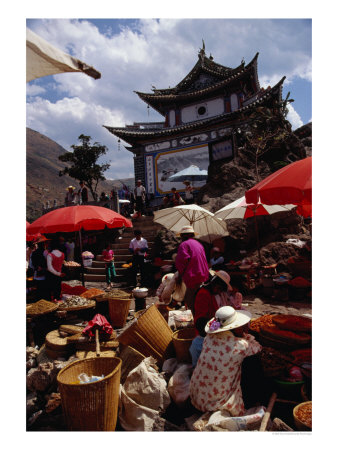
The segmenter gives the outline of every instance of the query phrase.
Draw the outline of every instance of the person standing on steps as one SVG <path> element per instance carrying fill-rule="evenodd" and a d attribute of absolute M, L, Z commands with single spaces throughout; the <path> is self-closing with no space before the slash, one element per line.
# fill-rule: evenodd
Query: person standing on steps
<path fill-rule="evenodd" d="M 133 255 L 132 266 L 133 281 L 135 286 L 137 285 L 137 274 L 139 269 L 141 276 L 141 285 L 143 285 L 145 280 L 145 264 L 144 262 L 146 253 L 148 250 L 148 245 L 147 240 L 143 238 L 141 230 L 134 230 L 134 238 L 130 241 L 129 250 L 132 255 Z"/>
<path fill-rule="evenodd" d="M 141 217 L 141 215 L 144 215 L 145 206 L 146 194 L 146 190 L 144 186 L 142 185 L 142 181 L 138 179 L 134 190 L 135 205 L 135 209 L 138 217 Z"/>
<path fill-rule="evenodd" d="M 85 204 L 88 202 L 88 190 L 83 181 L 80 181 L 79 186 L 80 184 L 80 188 L 78 192 L 79 202 L 79 203 L 84 205 Z"/>
<path fill-rule="evenodd" d="M 114 253 L 112 249 L 112 245 L 111 243 L 107 243 L 104 250 L 102 251 L 103 259 L 105 263 L 106 279 L 107 285 L 107 289 L 113 288 L 112 287 L 112 281 L 115 281 L 116 277 L 116 272 L 114 262 Z"/>

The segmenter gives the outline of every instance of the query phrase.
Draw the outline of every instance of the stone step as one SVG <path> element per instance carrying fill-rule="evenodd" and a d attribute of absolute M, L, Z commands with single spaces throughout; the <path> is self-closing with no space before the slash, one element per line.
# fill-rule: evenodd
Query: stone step
<path fill-rule="evenodd" d="M 105 267 L 105 263 L 102 261 L 93 261 L 92 268 L 103 268 Z M 118 261 L 116 259 L 114 260 L 115 268 L 118 268 L 122 266 L 122 264 L 124 264 L 128 261 L 124 260 Z M 131 262 L 131 256 L 130 254 L 129 262 Z"/>
<path fill-rule="evenodd" d="M 87 267 L 86 269 L 86 273 L 91 274 L 101 274 L 105 275 L 105 268 L 103 267 Z M 123 273 L 126 269 L 127 268 L 117 267 L 115 265 L 115 269 L 118 276 L 118 274 L 123 274 Z"/>
<path fill-rule="evenodd" d="M 106 279 L 105 275 L 84 273 L 84 280 L 90 282 L 105 282 L 106 280 Z M 123 275 L 117 275 L 115 281 L 117 283 L 121 283 L 127 280 L 126 279 Z"/>
<path fill-rule="evenodd" d="M 112 244 L 112 248 L 114 251 L 118 249 L 128 249 L 130 241 L 128 240 L 129 241 L 125 240 L 127 241 L 120 243 L 120 242 Z M 155 243 L 152 241 L 147 240 L 148 244 L 149 247 Z"/>

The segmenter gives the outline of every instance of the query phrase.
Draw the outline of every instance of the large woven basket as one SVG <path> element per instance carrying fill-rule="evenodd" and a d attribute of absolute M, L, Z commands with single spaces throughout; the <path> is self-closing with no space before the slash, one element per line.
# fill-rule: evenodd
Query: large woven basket
<path fill-rule="evenodd" d="M 121 359 L 116 357 L 112 358 L 106 357 L 96 357 L 73 362 L 59 372 L 57 378 L 59 389 L 61 395 L 62 407 L 68 430 L 73 431 L 114 431 L 116 426 L 118 410 L 120 377 L 121 373 Z M 85 373 L 89 376 L 95 375 L 98 376 L 104 375 L 104 379 L 92 383 L 82 384 L 77 384 L 79 373 Z"/>
<path fill-rule="evenodd" d="M 152 356 L 160 363 L 162 362 L 167 358 L 174 354 L 174 351 L 172 341 L 172 331 L 163 317 L 155 305 L 150 305 L 137 319 L 137 320 L 127 327 L 118 337 L 119 342 L 126 346 L 129 345 L 147 357 Z"/>
<path fill-rule="evenodd" d="M 125 384 L 124 383 L 130 371 L 134 369 L 136 367 L 144 360 L 145 356 L 133 348 L 129 346 L 125 346 L 122 350 L 119 355 L 122 361 L 121 374 L 121 384 Z"/>
<path fill-rule="evenodd" d="M 196 336 L 195 328 L 183 328 L 173 333 L 172 339 L 176 354 L 176 358 L 181 362 L 186 362 L 191 363 L 191 357 L 189 349 L 193 340 Z"/>
<path fill-rule="evenodd" d="M 109 305 L 109 312 L 110 322 L 112 326 L 118 328 L 122 328 L 125 326 L 128 315 L 131 301 L 131 297 L 113 297 L 108 299 Z"/>

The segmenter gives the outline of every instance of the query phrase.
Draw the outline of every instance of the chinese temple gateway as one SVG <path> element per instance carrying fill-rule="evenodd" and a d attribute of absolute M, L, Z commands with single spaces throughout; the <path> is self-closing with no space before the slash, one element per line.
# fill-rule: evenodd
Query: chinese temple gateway
<path fill-rule="evenodd" d="M 152 93 L 136 92 L 140 98 L 164 117 L 163 122 L 135 123 L 122 128 L 104 126 L 113 134 L 130 145 L 125 148 L 134 154 L 135 179 L 141 179 L 146 187 L 148 194 L 152 194 L 154 198 L 162 196 L 170 191 L 172 187 L 183 191 L 185 186 L 182 182 L 169 182 L 168 177 L 194 164 L 201 169 L 208 169 L 209 163 L 220 160 L 226 162 L 236 158 L 238 139 L 242 127 L 246 125 L 255 108 L 262 106 L 282 108 L 282 87 L 285 76 L 272 88 L 260 88 L 257 72 L 258 52 L 247 66 L 243 60 L 237 68 L 229 68 L 214 62 L 212 56 L 206 57 L 204 44 L 198 55 L 198 61 L 188 75 L 173 88 L 163 89 L 153 89 Z M 195 187 L 202 186 L 204 182 L 194 182 Z"/>

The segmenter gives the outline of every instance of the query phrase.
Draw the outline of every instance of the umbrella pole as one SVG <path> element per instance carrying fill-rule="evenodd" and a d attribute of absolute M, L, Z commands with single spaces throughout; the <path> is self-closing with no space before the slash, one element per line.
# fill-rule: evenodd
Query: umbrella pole
<path fill-rule="evenodd" d="M 261 266 L 262 266 L 262 262 L 261 258 L 260 247 L 259 237 L 257 221 L 256 214 L 255 212 L 254 216 L 255 226 L 256 236 L 257 244 L 258 254 L 260 265 Z"/>
<path fill-rule="evenodd" d="M 79 238 L 80 250 L 81 268 L 81 277 L 82 285 L 85 286 L 84 275 L 84 268 L 82 256 L 82 244 L 81 227 L 79 230 Z"/>

